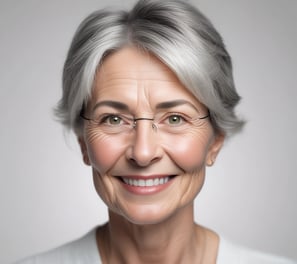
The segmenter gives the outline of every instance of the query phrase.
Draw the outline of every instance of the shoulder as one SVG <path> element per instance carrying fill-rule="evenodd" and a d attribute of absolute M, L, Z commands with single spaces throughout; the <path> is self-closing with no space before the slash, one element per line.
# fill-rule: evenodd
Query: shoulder
<path fill-rule="evenodd" d="M 254 250 L 237 245 L 230 242 L 222 238 L 220 240 L 219 250 L 218 253 L 217 264 L 297 264 L 297 262 L 282 257 L 269 254 Z"/>
<path fill-rule="evenodd" d="M 15 263 L 16 264 L 63 264 L 83 264 L 87 263 L 94 264 L 101 264 L 100 259 L 98 251 L 96 242 L 95 229 L 78 239 L 51 250 L 25 259 Z"/>

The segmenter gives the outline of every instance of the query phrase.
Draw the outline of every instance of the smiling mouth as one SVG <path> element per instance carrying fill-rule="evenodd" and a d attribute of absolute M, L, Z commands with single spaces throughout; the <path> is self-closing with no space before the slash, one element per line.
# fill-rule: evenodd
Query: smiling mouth
<path fill-rule="evenodd" d="M 126 184 L 131 186 L 140 187 L 150 187 L 157 186 L 165 184 L 169 181 L 176 176 L 166 176 L 168 177 L 164 177 L 149 179 L 138 179 L 125 177 L 121 177 L 121 180 Z"/>

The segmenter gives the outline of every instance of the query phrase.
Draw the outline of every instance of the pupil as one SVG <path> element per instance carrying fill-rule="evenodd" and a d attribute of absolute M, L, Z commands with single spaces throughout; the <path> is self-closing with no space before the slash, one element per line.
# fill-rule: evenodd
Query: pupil
<path fill-rule="evenodd" d="M 120 118 L 116 116 L 112 116 L 110 122 L 111 120 L 111 124 L 119 124 L 120 120 Z"/>
<path fill-rule="evenodd" d="M 175 124 L 175 123 L 179 123 L 180 119 L 178 116 L 172 116 L 170 119 L 170 123 Z"/>

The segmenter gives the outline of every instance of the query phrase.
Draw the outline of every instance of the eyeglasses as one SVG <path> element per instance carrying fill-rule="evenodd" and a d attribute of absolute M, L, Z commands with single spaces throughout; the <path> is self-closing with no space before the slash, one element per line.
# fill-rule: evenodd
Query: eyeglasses
<path fill-rule="evenodd" d="M 83 119 L 89 121 L 92 128 L 96 129 L 101 132 L 108 134 L 117 134 L 130 132 L 136 129 L 139 122 L 148 121 L 152 123 L 151 126 L 156 133 L 157 131 L 169 133 L 180 134 L 185 133 L 189 129 L 194 128 L 198 128 L 203 125 L 203 120 L 210 117 L 209 111 L 207 115 L 200 117 L 191 117 L 182 113 L 175 113 L 171 112 L 161 113 L 156 114 L 153 118 L 142 117 L 136 118 L 132 116 L 127 114 L 117 113 L 103 113 L 98 115 L 91 118 L 85 117 L 82 110 L 79 116 Z"/>

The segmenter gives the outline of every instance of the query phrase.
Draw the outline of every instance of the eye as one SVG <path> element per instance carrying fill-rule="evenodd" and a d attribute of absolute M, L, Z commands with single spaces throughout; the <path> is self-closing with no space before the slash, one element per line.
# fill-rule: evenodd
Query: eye
<path fill-rule="evenodd" d="M 120 116 L 116 115 L 105 115 L 107 116 L 103 117 L 99 123 L 103 124 L 112 125 L 121 125 L 123 122 L 123 120 Z"/>
<path fill-rule="evenodd" d="M 167 120 L 168 124 L 174 126 L 183 124 L 185 122 L 185 118 L 182 116 L 177 114 L 173 114 L 169 116 L 168 115 Z"/>

